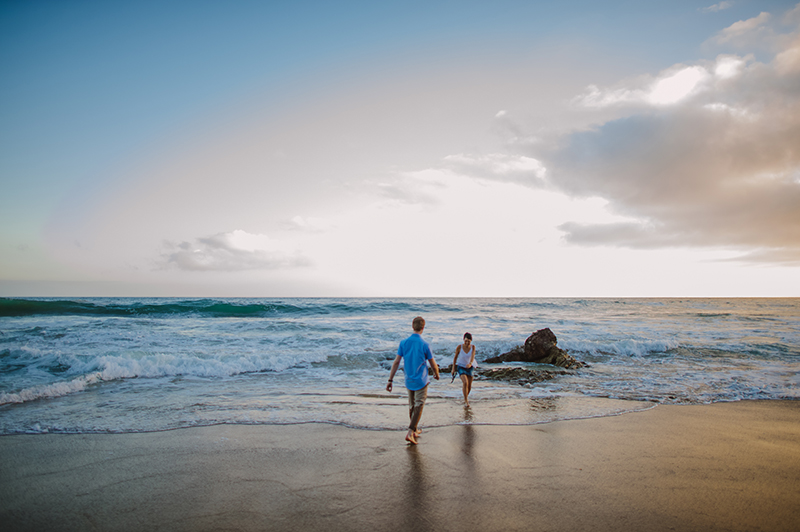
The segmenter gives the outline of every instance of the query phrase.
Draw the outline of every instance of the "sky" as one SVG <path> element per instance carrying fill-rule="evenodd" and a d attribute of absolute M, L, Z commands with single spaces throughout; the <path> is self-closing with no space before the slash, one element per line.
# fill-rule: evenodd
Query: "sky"
<path fill-rule="evenodd" d="M 147 1 L 4 1 L 0 1 L 0 296 L 355 297 L 800 297 L 800 5 L 793 1 L 491 1 Z"/>

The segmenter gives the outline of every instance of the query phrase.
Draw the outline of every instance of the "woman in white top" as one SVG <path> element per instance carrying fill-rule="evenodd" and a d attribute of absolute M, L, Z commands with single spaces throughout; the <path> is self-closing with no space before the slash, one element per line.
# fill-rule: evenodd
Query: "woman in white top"
<path fill-rule="evenodd" d="M 458 345 L 456 349 L 452 367 L 451 374 L 455 375 L 457 370 L 462 382 L 462 390 L 466 407 L 469 403 L 468 397 L 471 390 L 473 379 L 473 369 L 477 366 L 475 359 L 476 348 L 472 343 L 472 335 L 468 332 L 464 334 L 464 341 L 463 345 Z"/>

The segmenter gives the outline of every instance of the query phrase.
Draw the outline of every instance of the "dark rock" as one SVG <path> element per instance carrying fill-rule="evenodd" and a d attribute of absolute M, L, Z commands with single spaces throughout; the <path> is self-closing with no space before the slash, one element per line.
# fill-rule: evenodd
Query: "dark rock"
<path fill-rule="evenodd" d="M 529 384 L 551 380 L 557 376 L 569 374 L 569 372 L 561 370 L 546 370 L 517 367 L 489 368 L 481 368 L 479 367 L 474 370 L 474 375 L 477 380 L 487 379 L 488 380 L 499 380 L 511 382 L 521 385 Z M 447 365 L 449 366 L 440 368 L 440 374 L 442 379 L 450 374 L 452 365 Z"/>
<path fill-rule="evenodd" d="M 508 352 L 485 360 L 488 363 L 497 363 L 519 361 L 553 365 L 570 369 L 580 368 L 585 365 L 569 355 L 563 350 L 557 347 L 557 340 L 555 335 L 548 327 L 535 332 L 526 339 L 524 346 L 519 346 Z"/>
<path fill-rule="evenodd" d="M 501 380 L 510 382 L 514 382 L 520 385 L 531 384 L 550 380 L 559 375 L 567 374 L 567 371 L 534 370 L 526 368 L 516 367 L 505 367 L 503 368 L 498 368 L 479 370 L 482 378 L 493 380 Z"/>

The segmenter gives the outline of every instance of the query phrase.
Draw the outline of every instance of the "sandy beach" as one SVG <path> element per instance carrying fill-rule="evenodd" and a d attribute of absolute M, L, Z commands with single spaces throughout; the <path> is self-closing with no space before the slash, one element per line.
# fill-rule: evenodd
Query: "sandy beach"
<path fill-rule="evenodd" d="M 0 520 L 5 530 L 325 530 L 545 530 L 549 531 L 610 530 L 796 530 L 800 517 L 800 401 L 761 401 L 692 406 L 659 406 L 651 410 L 612 417 L 556 422 L 531 426 L 455 426 L 426 430 L 418 447 L 405 446 L 402 431 L 368 431 L 321 424 L 275 426 L 226 425 L 151 433 L 108 435 L 17 435 L 0 437 Z"/>

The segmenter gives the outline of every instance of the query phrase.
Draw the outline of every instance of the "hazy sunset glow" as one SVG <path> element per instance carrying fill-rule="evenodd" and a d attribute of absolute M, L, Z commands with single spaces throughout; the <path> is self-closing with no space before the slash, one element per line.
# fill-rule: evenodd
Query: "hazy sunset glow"
<path fill-rule="evenodd" d="M 557 6 L 547 2 L 297 3 L 253 2 L 5 2 L 0 8 L 0 296 L 119 295 L 207 296 L 800 296 L 800 3 L 744 0 L 727 2 L 575 2 Z"/>

